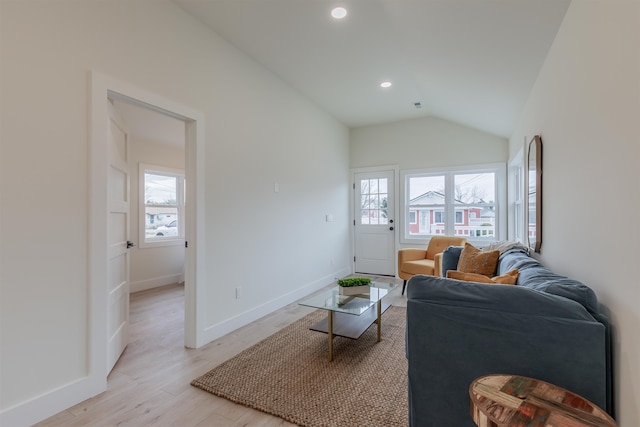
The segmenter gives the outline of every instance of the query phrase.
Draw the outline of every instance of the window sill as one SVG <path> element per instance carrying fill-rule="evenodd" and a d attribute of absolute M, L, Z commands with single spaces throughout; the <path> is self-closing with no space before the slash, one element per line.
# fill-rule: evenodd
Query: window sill
<path fill-rule="evenodd" d="M 185 238 L 168 238 L 166 239 L 151 241 L 142 241 L 139 246 L 139 248 L 144 249 L 180 245 L 184 246 Z"/>
<path fill-rule="evenodd" d="M 417 239 L 409 239 L 405 238 L 400 240 L 401 245 L 428 246 L 429 240 L 436 235 L 428 237 Z M 483 246 L 502 240 L 496 237 L 491 239 L 479 239 L 471 238 L 467 237 L 467 242 L 471 244 L 476 247 L 481 248 Z M 464 236 L 455 236 L 458 237 L 466 237 Z M 441 234 L 437 236 L 442 236 Z"/>

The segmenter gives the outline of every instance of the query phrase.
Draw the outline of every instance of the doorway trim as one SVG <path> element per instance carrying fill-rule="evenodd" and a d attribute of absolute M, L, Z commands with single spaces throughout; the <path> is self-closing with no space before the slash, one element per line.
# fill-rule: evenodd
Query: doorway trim
<path fill-rule="evenodd" d="M 394 179 L 394 218 L 396 218 L 396 228 L 399 224 L 399 187 L 399 174 L 400 170 L 398 165 L 390 165 L 386 166 L 381 166 L 357 168 L 350 169 L 350 177 L 351 183 L 349 186 L 349 197 L 351 208 L 349 209 L 350 215 L 350 222 L 351 258 L 351 273 L 355 274 L 355 252 L 356 248 L 355 223 L 357 215 L 355 205 L 355 178 L 357 174 L 362 173 L 388 171 L 393 171 Z M 394 250 L 396 253 L 399 246 L 399 233 L 394 233 Z M 395 275 L 397 278 L 397 265 L 394 266 Z"/>
<path fill-rule="evenodd" d="M 204 344 L 205 321 L 202 297 L 206 271 L 204 259 L 205 238 L 204 209 L 204 114 L 128 83 L 112 78 L 92 70 L 90 74 L 89 175 L 89 239 L 88 246 L 89 260 L 88 277 L 89 285 L 87 318 L 89 326 L 88 333 L 88 372 L 94 393 L 106 390 L 107 314 L 107 175 L 108 171 L 107 158 L 107 99 L 111 98 L 126 101 L 185 121 L 185 175 L 188 182 L 187 190 L 188 208 L 186 214 L 186 239 L 188 243 L 185 256 L 185 347 L 196 348 Z"/>

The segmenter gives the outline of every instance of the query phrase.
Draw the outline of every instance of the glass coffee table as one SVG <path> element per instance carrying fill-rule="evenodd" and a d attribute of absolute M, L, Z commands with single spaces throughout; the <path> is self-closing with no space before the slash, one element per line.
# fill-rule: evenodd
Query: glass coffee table
<path fill-rule="evenodd" d="M 378 343 L 381 339 L 381 316 L 392 304 L 383 302 L 383 298 L 396 288 L 395 284 L 372 282 L 368 294 L 350 295 L 341 295 L 339 285 L 329 289 L 299 303 L 301 305 L 326 310 L 328 314 L 327 318 L 313 325 L 310 329 L 328 334 L 329 360 L 333 361 L 333 336 L 340 336 L 352 339 L 357 339 L 375 322 L 377 326 Z"/>

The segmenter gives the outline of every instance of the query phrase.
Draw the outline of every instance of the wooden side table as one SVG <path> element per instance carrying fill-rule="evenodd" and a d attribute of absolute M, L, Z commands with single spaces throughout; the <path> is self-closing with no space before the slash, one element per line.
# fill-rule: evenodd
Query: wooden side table
<path fill-rule="evenodd" d="M 615 422 L 605 411 L 578 395 L 546 382 L 526 377 L 511 375 L 490 375 L 474 379 L 469 389 L 471 415 L 478 427 L 577 427 L 581 426 L 600 427 L 616 427 Z"/>

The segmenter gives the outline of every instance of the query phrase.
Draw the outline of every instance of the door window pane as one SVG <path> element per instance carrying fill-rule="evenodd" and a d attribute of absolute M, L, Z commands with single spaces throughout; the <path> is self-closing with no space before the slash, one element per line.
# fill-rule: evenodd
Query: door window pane
<path fill-rule="evenodd" d="M 388 181 L 385 177 L 378 179 L 369 179 L 361 180 L 360 184 L 361 190 L 361 216 L 360 223 L 363 224 L 375 225 L 388 223 Z"/>

